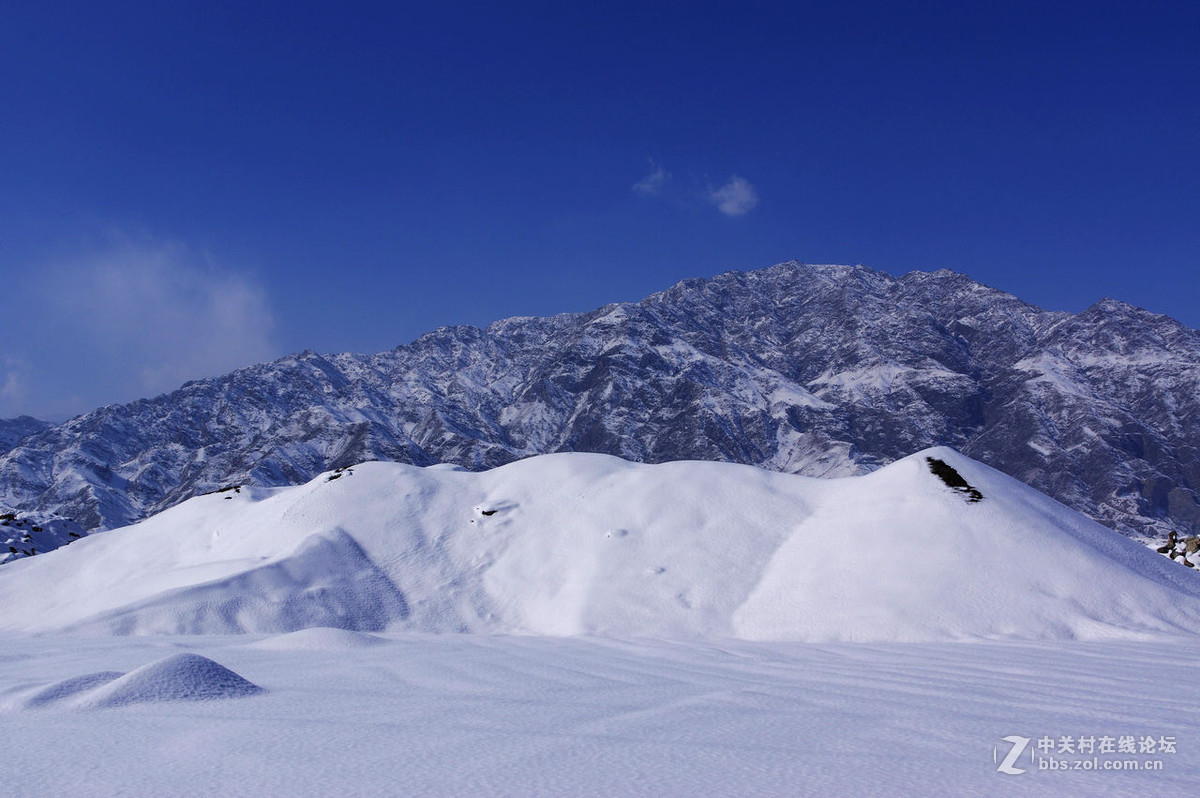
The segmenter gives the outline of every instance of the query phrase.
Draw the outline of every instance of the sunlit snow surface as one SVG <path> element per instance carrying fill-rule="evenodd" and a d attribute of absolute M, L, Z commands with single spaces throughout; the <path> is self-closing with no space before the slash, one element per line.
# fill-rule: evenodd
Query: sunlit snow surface
<path fill-rule="evenodd" d="M 141 634 L 281 633 L 320 625 L 362 631 L 477 632 L 671 639 L 707 637 L 818 642 L 1010 639 L 1129 639 L 1148 634 L 1200 632 L 1200 576 L 1086 518 L 1032 489 L 949 448 L 921 451 L 866 476 L 819 480 L 724 463 L 690 462 L 642 465 L 603 455 L 563 454 L 531 458 L 483 473 L 370 462 L 292 488 L 227 491 L 193 499 L 134 526 L 87 537 L 58 550 L 3 566 L 0 572 L 0 630 Z M 928 457 L 944 459 L 985 498 L 973 504 L 930 472 Z"/>
<path fill-rule="evenodd" d="M 4 793 L 10 795 L 872 795 L 1189 795 L 1200 777 L 1200 723 L 1190 691 L 1200 653 L 1197 641 L 1069 643 L 760 643 L 740 641 L 640 642 L 587 638 L 358 633 L 318 629 L 282 636 L 100 638 L 0 636 L 0 720 L 8 764 Z M 203 701 L 151 700 L 105 709 L 24 706 L 23 699 L 46 685 L 97 671 L 126 672 L 184 651 L 200 653 L 263 689 L 254 696 Z M 1161 771 L 1039 771 L 1025 753 L 1014 776 L 997 772 L 1011 737 L 1174 737 L 1177 753 L 1099 756 L 1100 760 L 1162 761 Z"/>
<path fill-rule="evenodd" d="M 1200 720 L 1192 687 L 1200 660 L 1200 575 L 1103 528 L 1013 480 L 947 449 L 924 451 L 863 478 L 816 480 L 709 462 L 642 466 L 595 454 L 535 458 L 478 475 L 453 468 L 366 464 L 290 489 L 233 491 L 200 497 L 135 526 L 102 534 L 0 568 L 0 734 L 6 758 L 5 795 L 1186 795 L 1200 778 Z M 946 460 L 985 498 L 973 503 L 930 473 L 928 456 Z M 1020 757 L 1007 763 L 1013 739 L 1029 739 Z M 1138 741 L 1133 754 L 1114 750 L 1119 739 Z"/>

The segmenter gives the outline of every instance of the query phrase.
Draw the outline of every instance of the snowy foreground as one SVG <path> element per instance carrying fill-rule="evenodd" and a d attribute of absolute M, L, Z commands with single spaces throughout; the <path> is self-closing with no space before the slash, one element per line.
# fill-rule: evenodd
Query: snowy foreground
<path fill-rule="evenodd" d="M 0 736 L 8 763 L 2 792 L 17 795 L 1143 795 L 1183 793 L 1200 780 L 1200 725 L 1193 688 L 1200 656 L 1200 576 L 950 449 L 921 452 L 864 477 L 821 481 L 710 462 L 642 466 L 599 455 L 553 455 L 481 473 L 370 462 L 286 489 L 240 488 L 198 497 L 153 518 L 0 567 Z"/>
<path fill-rule="evenodd" d="M 5 795 L 545 795 L 1188 795 L 1200 780 L 1200 720 L 1192 693 L 1200 646 L 1195 640 L 1086 643 L 863 643 L 813 644 L 724 641 L 665 642 L 485 635 L 369 634 L 312 628 L 282 636 L 91 638 L 0 635 L 0 722 L 7 758 Z M 165 700 L 155 679 L 130 682 L 125 704 L 109 708 L 70 707 L 70 698 L 47 699 L 45 686 L 100 671 L 127 672 L 185 651 L 207 656 L 264 690 L 253 696 L 203 701 Z M 1082 738 L 1154 737 L 1155 753 L 1053 755 L 1056 761 L 1096 760 L 1098 768 L 1161 762 L 1161 770 L 1038 770 L 1036 741 L 1043 736 Z M 1010 774 L 998 772 L 1015 734 L 1032 740 Z M 1160 738 L 1176 741 L 1175 753 L 1157 751 Z"/>

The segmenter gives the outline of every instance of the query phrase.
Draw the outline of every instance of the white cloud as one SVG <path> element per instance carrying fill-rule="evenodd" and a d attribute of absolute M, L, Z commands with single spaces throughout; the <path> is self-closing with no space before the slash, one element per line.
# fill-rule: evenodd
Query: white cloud
<path fill-rule="evenodd" d="M 745 179 L 733 174 L 722 187 L 710 190 L 708 197 L 721 213 L 731 217 L 743 216 L 751 210 L 758 204 L 759 198 L 755 187 Z"/>
<path fill-rule="evenodd" d="M 4 367 L 0 374 L 0 407 L 5 407 L 9 405 L 17 405 L 26 397 L 26 367 L 20 359 L 7 356 L 4 360 Z"/>
<path fill-rule="evenodd" d="M 658 196 L 671 178 L 670 173 L 652 159 L 650 159 L 651 172 L 632 186 L 634 191 L 645 196 Z"/>
<path fill-rule="evenodd" d="M 277 355 L 272 333 L 275 324 L 265 290 L 249 275 L 217 266 L 211 259 L 172 242 L 133 242 L 49 270 L 53 285 L 42 289 L 55 321 L 55 339 L 73 338 L 77 343 L 73 353 L 58 352 L 60 362 L 53 368 L 71 368 L 71 360 L 79 361 L 78 372 L 102 371 L 113 397 L 123 399 L 175 389 L 187 380 L 217 375 Z"/>

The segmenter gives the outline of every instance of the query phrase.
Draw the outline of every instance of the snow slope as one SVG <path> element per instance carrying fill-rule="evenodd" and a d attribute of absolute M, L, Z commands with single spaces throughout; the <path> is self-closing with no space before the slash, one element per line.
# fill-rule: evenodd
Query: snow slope
<path fill-rule="evenodd" d="M 197 497 L 138 524 L 91 537 L 0 569 L 0 631 L 76 630 L 120 634 L 280 633 L 321 626 L 357 631 L 477 631 L 550 635 L 822 641 L 938 641 L 985 638 L 1092 639 L 1200 632 L 1200 577 L 1027 487 L 946 447 L 919 452 L 866 476 L 821 481 L 730 464 L 692 462 L 642 466 L 605 455 L 564 454 L 535 457 L 478 474 L 447 466 L 425 468 L 377 462 L 327 474 L 295 488 L 246 488 Z M 927 457 L 946 461 L 985 498 L 975 503 L 930 472 Z"/>

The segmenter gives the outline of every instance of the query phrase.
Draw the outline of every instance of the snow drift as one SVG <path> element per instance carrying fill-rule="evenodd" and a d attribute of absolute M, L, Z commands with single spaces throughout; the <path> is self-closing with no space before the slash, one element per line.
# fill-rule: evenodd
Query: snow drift
<path fill-rule="evenodd" d="M 183 701 L 203 701 L 251 696 L 264 692 L 261 688 L 211 659 L 194 653 L 180 653 L 150 663 L 125 674 L 109 671 L 89 674 L 64 680 L 39 689 L 19 703 L 20 708 L 30 709 L 51 708 L 98 709 L 138 704 Z"/>
<path fill-rule="evenodd" d="M 696 636 L 818 641 L 1101 638 L 1200 632 L 1200 577 L 1008 477 L 944 447 L 923 451 L 866 476 L 820 480 L 707 461 L 641 465 L 602 455 L 562 454 L 535 457 L 478 474 L 443 465 L 426 468 L 375 462 L 325 474 L 300 487 L 275 489 L 246 488 L 198 497 L 138 524 L 76 541 L 66 548 L 0 568 L 0 629 L 19 631 L 68 629 L 105 633 L 282 633 L 320 626 L 360 632 L 397 630 L 675 638 Z M 930 459 L 945 461 L 980 498 L 932 472 Z"/>
<path fill-rule="evenodd" d="M 156 703 L 170 701 L 203 701 L 251 696 L 263 692 L 261 688 L 213 660 L 194 653 L 180 653 L 142 666 L 93 690 L 84 697 L 79 706 L 91 708 L 108 708 L 141 703 Z"/>

